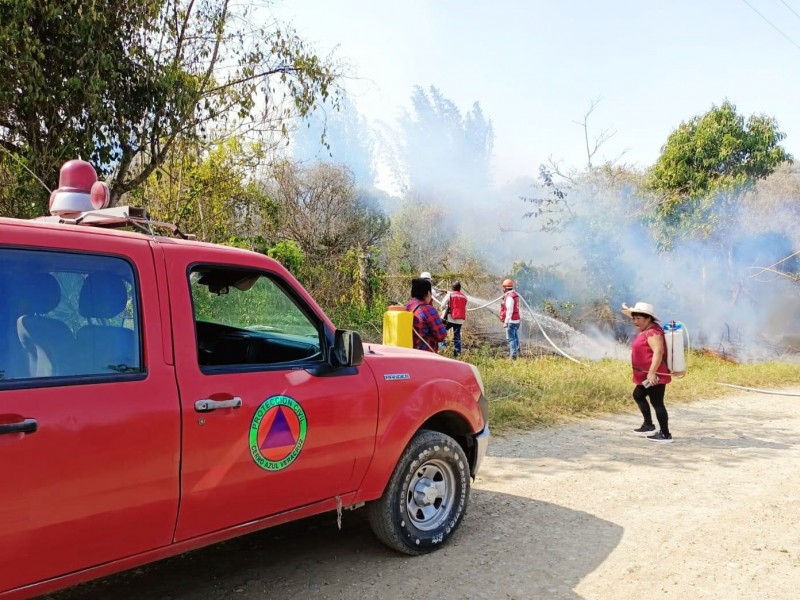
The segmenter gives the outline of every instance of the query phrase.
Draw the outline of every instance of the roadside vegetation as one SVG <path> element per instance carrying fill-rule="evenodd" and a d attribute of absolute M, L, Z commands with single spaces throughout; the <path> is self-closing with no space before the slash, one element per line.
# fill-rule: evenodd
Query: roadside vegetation
<path fill-rule="evenodd" d="M 491 429 L 497 433 L 557 424 L 580 418 L 620 412 L 631 413 L 632 423 L 638 424 L 641 415 L 631 397 L 632 387 L 629 362 L 609 359 L 588 363 L 588 368 L 557 356 L 528 358 L 512 361 L 505 357 L 490 356 L 486 351 L 462 354 L 462 359 L 479 366 L 489 399 Z M 786 362 L 735 363 L 707 353 L 693 352 L 688 357 L 688 375 L 669 384 L 666 399 L 667 405 L 716 398 L 737 391 L 718 384 L 724 383 L 772 390 L 800 385 L 800 365 Z"/>

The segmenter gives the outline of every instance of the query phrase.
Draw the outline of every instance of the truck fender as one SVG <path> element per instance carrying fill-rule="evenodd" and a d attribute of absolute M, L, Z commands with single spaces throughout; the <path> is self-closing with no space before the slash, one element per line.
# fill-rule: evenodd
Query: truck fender
<path fill-rule="evenodd" d="M 409 396 L 401 400 L 402 405 L 386 407 L 381 403 L 375 450 L 373 458 L 356 495 L 356 502 L 373 500 L 381 496 L 401 455 L 411 439 L 431 417 L 444 413 L 455 415 L 464 422 L 464 428 L 472 433 L 479 433 L 484 426 L 476 398 L 463 386 L 451 380 L 443 379 L 435 379 L 427 382 L 418 388 Z"/>

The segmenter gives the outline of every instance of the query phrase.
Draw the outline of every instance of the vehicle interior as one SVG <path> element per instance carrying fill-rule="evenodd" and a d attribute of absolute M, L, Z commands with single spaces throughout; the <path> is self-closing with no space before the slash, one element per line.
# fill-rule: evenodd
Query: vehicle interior
<path fill-rule="evenodd" d="M 204 321 L 196 321 L 198 345 L 198 359 L 201 366 L 232 365 L 250 365 L 278 363 L 308 359 L 319 354 L 319 344 L 275 332 L 261 332 Z"/>
<path fill-rule="evenodd" d="M 204 367 L 243 365 L 261 365 L 302 361 L 321 357 L 321 326 L 310 318 L 298 304 L 277 282 L 266 275 L 255 271 L 217 267 L 202 267 L 194 270 L 189 277 L 194 305 L 199 364 Z"/>
<path fill-rule="evenodd" d="M 141 366 L 137 323 L 138 319 L 132 269 L 127 263 L 115 258 L 65 253 L 2 249 L 2 254 L 10 268 L 3 269 L 0 308 L 0 379 L 46 378 L 140 372 Z"/>

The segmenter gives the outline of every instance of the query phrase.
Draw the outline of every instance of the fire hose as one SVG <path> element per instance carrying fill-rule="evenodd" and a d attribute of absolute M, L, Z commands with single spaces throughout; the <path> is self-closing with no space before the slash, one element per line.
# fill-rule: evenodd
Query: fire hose
<path fill-rule="evenodd" d="M 569 355 L 556 345 L 547 334 L 539 321 L 536 317 L 535 313 L 524 298 L 518 294 L 518 295 L 530 312 L 534 321 L 545 338 L 556 351 L 568 359 L 582 366 L 586 367 L 590 366 L 583 363 Z M 493 300 L 480 306 L 472 308 L 468 308 L 467 311 L 470 311 L 485 308 L 503 299 L 503 295 Z"/>
<path fill-rule="evenodd" d="M 566 358 L 584 367 L 588 367 L 590 366 L 574 358 L 558 347 L 548 335 L 544 329 L 540 321 L 536 318 L 536 314 L 527 302 L 524 297 L 517 292 L 518 296 L 523 302 L 525 306 L 529 311 L 534 321 L 544 337 L 553 348 L 560 354 Z M 480 306 L 466 309 L 469 311 L 485 308 L 503 299 L 503 295 L 497 298 Z M 657 375 L 666 375 L 678 378 L 684 377 L 683 375 L 679 376 L 672 373 L 657 373 Z M 687 332 L 687 351 L 690 345 L 689 342 L 688 329 Z"/>
<path fill-rule="evenodd" d="M 586 367 L 590 366 L 583 363 L 569 355 L 557 346 L 550 338 L 547 334 L 539 321 L 536 317 L 535 313 L 524 298 L 525 297 L 519 296 L 532 315 L 534 321 L 537 325 L 545 338 L 560 354 L 572 361 L 582 366 Z"/>
<path fill-rule="evenodd" d="M 715 382 L 716 384 L 737 389 L 767 394 L 787 396 L 800 397 L 800 393 L 784 392 L 763 389 L 737 385 L 720 382 Z"/>
<path fill-rule="evenodd" d="M 542 333 L 545 338 L 555 350 L 568 359 L 582 366 L 587 367 L 589 366 L 572 357 L 557 346 L 547 334 L 537 318 L 534 311 L 523 297 L 519 295 L 526 307 L 530 312 L 534 321 Z M 760 393 L 796 397 L 800 397 L 800 393 L 785 392 L 781 392 L 732 384 L 721 382 L 714 382 L 718 385 L 749 391 Z M 503 295 L 493 300 L 479 306 L 467 309 L 467 311 L 479 310 L 487 307 L 503 299 Z M 672 373 L 663 373 L 657 372 L 656 375 L 669 376 L 677 378 L 681 378 L 686 375 L 678 376 Z M 690 341 L 688 331 L 686 329 L 687 347 L 687 355 L 690 348 Z"/>

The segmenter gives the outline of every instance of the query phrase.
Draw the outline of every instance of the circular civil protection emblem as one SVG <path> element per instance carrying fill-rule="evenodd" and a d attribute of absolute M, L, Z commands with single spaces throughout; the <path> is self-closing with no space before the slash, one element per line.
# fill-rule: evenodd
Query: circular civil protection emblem
<path fill-rule="evenodd" d="M 251 424 L 249 435 L 249 447 L 251 455 L 258 466 L 269 471 L 277 471 L 286 468 L 299 456 L 305 441 L 307 430 L 307 419 L 301 406 L 292 398 L 280 394 L 266 399 L 255 412 Z"/>

